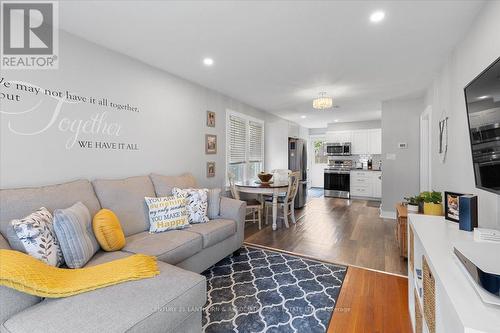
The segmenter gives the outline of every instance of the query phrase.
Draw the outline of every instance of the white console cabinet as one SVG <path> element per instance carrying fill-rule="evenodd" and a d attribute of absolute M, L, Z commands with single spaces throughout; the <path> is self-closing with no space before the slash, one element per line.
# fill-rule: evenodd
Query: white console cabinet
<path fill-rule="evenodd" d="M 500 332 L 500 306 L 491 305 L 483 302 L 480 297 L 467 273 L 453 252 L 454 245 L 467 244 L 474 246 L 473 233 L 459 230 L 458 224 L 436 216 L 408 214 L 408 291 L 409 311 L 412 323 L 413 332 L 446 333 L 459 333 Z M 422 272 L 424 278 L 418 279 L 416 270 L 423 270 L 427 265 L 427 272 Z M 500 252 L 499 245 L 497 253 L 484 253 L 484 256 L 498 256 Z"/>

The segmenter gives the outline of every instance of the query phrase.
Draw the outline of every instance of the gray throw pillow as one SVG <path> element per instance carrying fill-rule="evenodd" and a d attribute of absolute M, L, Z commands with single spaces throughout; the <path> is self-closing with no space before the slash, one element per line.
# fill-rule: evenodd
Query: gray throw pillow
<path fill-rule="evenodd" d="M 92 219 L 88 209 L 83 203 L 79 202 L 68 208 L 64 209 L 56 209 L 54 212 L 54 229 L 58 240 L 67 266 L 71 268 L 81 268 L 89 261 L 98 250 L 99 246 L 92 229 Z"/>

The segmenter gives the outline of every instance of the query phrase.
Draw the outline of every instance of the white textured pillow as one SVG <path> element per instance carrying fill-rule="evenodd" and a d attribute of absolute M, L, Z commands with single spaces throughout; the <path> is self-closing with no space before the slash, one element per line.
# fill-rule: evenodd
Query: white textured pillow
<path fill-rule="evenodd" d="M 194 224 L 199 223 L 205 223 L 209 221 L 207 214 L 208 206 L 208 189 L 188 189 L 172 188 L 172 194 L 177 197 L 184 198 L 187 200 L 186 208 L 187 208 L 189 224 L 190 223 Z"/>
<path fill-rule="evenodd" d="M 22 243 L 25 249 L 27 254 L 46 263 L 46 264 L 57 267 L 61 265 L 64 262 L 62 252 L 55 234 L 53 224 L 53 216 L 44 206 L 35 212 L 22 219 L 11 220 L 11 224 L 16 234 Z"/>
<path fill-rule="evenodd" d="M 154 233 L 184 228 L 189 227 L 188 216 L 186 205 L 186 200 L 187 199 L 173 196 L 163 197 L 158 198 L 154 197 L 144 197 L 149 210 L 150 233 Z"/>

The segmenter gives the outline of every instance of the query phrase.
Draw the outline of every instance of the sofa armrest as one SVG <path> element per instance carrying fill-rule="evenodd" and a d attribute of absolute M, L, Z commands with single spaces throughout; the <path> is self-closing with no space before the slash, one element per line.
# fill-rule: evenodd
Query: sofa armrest
<path fill-rule="evenodd" d="M 226 219 L 234 220 L 237 225 L 238 242 L 243 245 L 244 233 L 245 222 L 246 208 L 246 202 L 226 197 L 221 197 L 220 206 L 220 217 Z"/>

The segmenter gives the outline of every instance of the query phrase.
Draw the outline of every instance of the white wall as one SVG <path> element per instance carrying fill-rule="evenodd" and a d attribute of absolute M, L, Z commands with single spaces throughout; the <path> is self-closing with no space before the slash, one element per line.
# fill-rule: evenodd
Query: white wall
<path fill-rule="evenodd" d="M 229 109 L 248 114 L 265 121 L 265 149 L 266 169 L 287 167 L 287 140 L 289 133 L 290 122 L 221 94 L 66 33 L 60 32 L 60 65 L 58 70 L 2 70 L 0 76 L 10 81 L 23 81 L 47 89 L 77 94 L 98 99 L 103 97 L 115 102 L 139 107 L 139 112 L 119 111 L 89 103 L 64 104 L 53 126 L 37 135 L 18 135 L 11 131 L 35 132 L 49 123 L 58 101 L 41 93 L 37 96 L 26 92 L 20 92 L 11 87 L 2 91 L 21 95 L 21 102 L 2 100 L 0 120 L 0 186 L 4 188 L 47 184 L 61 182 L 79 178 L 116 178 L 150 173 L 177 174 L 188 171 L 193 173 L 203 186 L 222 186 L 225 170 L 225 111 Z M 83 133 L 78 139 L 96 141 L 138 143 L 139 151 L 123 150 L 82 149 L 77 146 L 67 150 L 65 144 L 73 134 L 61 131 L 58 127 L 62 118 L 86 121 L 93 115 L 107 112 L 107 121 L 119 124 L 121 128 L 119 136 Z M 218 135 L 218 154 L 206 155 L 204 149 L 205 133 Z M 206 110 L 216 111 L 216 128 L 206 128 Z M 206 161 L 216 161 L 216 178 L 206 178 Z M 31 112 L 19 114 L 40 102 L 40 106 Z M 18 114 L 4 114 L 10 112 Z"/>
<path fill-rule="evenodd" d="M 420 98 L 392 100 L 382 102 L 382 211 L 384 216 L 389 217 L 394 217 L 395 206 L 397 202 L 401 202 L 405 196 L 415 195 L 419 193 L 419 140 L 420 136 L 419 127 L 420 127 L 419 120 L 420 115 L 424 110 L 424 97 Z M 398 149 L 398 143 L 407 143 L 407 149 Z M 394 155 L 394 159 L 388 159 L 388 154 Z"/>
<path fill-rule="evenodd" d="M 438 120 L 448 115 L 449 142 L 448 153 L 445 164 L 441 162 L 437 151 L 438 144 L 435 139 L 432 143 L 432 184 L 435 190 L 477 194 L 479 198 L 479 225 L 485 227 L 495 227 L 500 229 L 500 196 L 475 188 L 468 131 L 466 109 L 463 88 L 482 71 L 496 59 L 500 56 L 500 1 L 490 1 L 485 5 L 474 24 L 449 58 L 441 72 L 427 92 L 426 103 L 432 106 L 433 112 L 432 130 L 434 139 L 438 137 Z"/>

